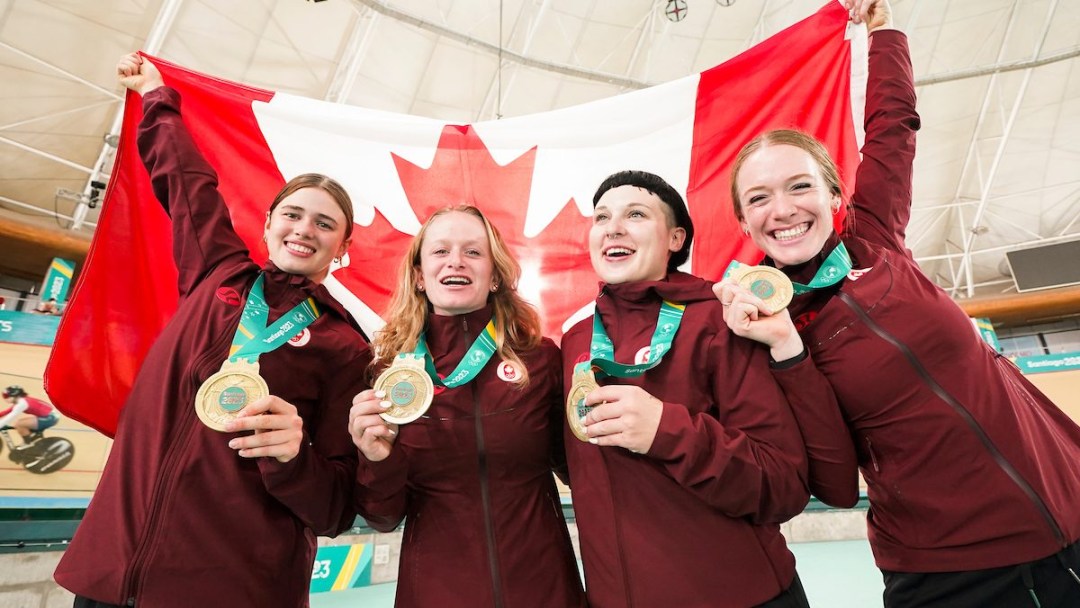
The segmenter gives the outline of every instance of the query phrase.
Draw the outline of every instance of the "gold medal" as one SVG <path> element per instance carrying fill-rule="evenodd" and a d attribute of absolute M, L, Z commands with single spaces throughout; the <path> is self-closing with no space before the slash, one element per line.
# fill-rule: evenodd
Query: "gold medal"
<path fill-rule="evenodd" d="M 421 417 L 429 408 L 432 402 L 434 391 L 434 384 L 424 368 L 424 361 L 422 357 L 409 356 L 395 358 L 394 363 L 380 374 L 372 387 L 376 390 L 382 390 L 391 404 L 390 408 L 380 414 L 385 421 L 397 424 L 407 424 Z"/>
<path fill-rule="evenodd" d="M 778 269 L 767 266 L 740 266 L 732 270 L 731 275 L 741 287 L 745 288 L 764 302 L 770 313 L 774 314 L 786 308 L 793 298 L 793 287 L 789 278 Z"/>
<path fill-rule="evenodd" d="M 241 359 L 235 362 L 225 361 L 219 371 L 208 378 L 200 387 L 195 398 L 195 407 L 197 415 L 207 427 L 220 432 L 225 432 L 225 424 L 236 418 L 236 414 L 247 405 L 270 394 L 264 379 L 259 375 L 259 363 Z"/>
<path fill-rule="evenodd" d="M 581 441 L 588 441 L 588 436 L 581 421 L 595 406 L 589 406 L 584 403 L 585 397 L 599 386 L 595 379 L 592 368 L 574 372 L 573 380 L 566 404 L 566 415 L 569 426 L 573 434 Z"/>

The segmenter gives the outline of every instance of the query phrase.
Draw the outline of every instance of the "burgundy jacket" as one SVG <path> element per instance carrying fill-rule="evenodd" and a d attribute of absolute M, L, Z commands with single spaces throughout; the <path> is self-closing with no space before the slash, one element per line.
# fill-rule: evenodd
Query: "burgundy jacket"
<path fill-rule="evenodd" d="M 1080 538 L 1080 428 L 1024 378 L 1016 366 L 982 342 L 962 310 L 921 272 L 904 242 L 910 212 L 912 164 L 919 121 L 905 35 L 896 31 L 878 31 L 871 36 L 865 144 L 852 200 L 856 212 L 853 228 L 842 238 L 854 260 L 854 269 L 837 289 L 796 299 L 791 308 L 812 357 L 775 374 L 791 394 L 812 383 L 820 370 L 832 385 L 849 426 L 819 424 L 823 415 L 798 416 L 808 444 L 840 444 L 853 435 L 871 504 L 868 519 L 870 542 L 880 569 L 907 572 L 965 571 L 1017 564 L 1051 555 Z M 820 264 L 821 256 L 807 264 L 783 270 L 805 283 Z M 851 476 L 834 463 L 817 468 L 844 479 Z"/>
<path fill-rule="evenodd" d="M 157 196 L 172 217 L 175 261 L 179 272 L 180 306 L 148 353 L 121 414 L 111 453 L 89 508 L 55 573 L 56 581 L 74 593 L 107 603 L 123 605 L 133 599 L 140 608 L 207 606 L 307 606 L 316 535 L 334 535 L 348 528 L 355 517 L 351 502 L 357 456 L 346 427 L 352 396 L 365 388 L 361 373 L 370 360 L 368 348 L 347 315 L 325 289 L 302 276 L 284 273 L 269 263 L 265 268 L 265 294 L 272 321 L 310 295 L 316 299 L 324 314 L 307 328 L 309 337 L 261 356 L 259 362 L 271 393 L 295 405 L 303 419 L 306 438 L 297 457 L 284 464 L 272 458 L 244 459 L 227 445 L 233 434 L 215 432 L 199 422 L 194 409 L 195 394 L 203 381 L 218 370 L 226 357 L 248 292 L 260 271 L 234 232 L 213 171 L 193 143 L 181 119 L 179 94 L 164 86 L 144 96 L 145 115 L 139 129 L 139 147 Z"/>
<path fill-rule="evenodd" d="M 377 531 L 392 531 L 405 519 L 396 602 L 397 608 L 578 607 L 586 603 L 552 471 L 563 462 L 561 439 L 562 390 L 559 350 L 546 338 L 536 350 L 519 354 L 529 371 L 530 383 L 524 390 L 509 382 L 517 373 L 496 354 L 473 381 L 453 389 L 437 388 L 432 406 L 423 417 L 402 427 L 387 460 L 371 463 L 361 456 L 356 495 L 358 510 Z M 461 316 L 431 315 L 427 329 L 427 342 L 441 376 L 449 375 L 492 316 L 490 307 Z"/>
<path fill-rule="evenodd" d="M 621 363 L 642 362 L 639 352 L 650 344 L 662 298 L 687 305 L 672 347 L 659 365 L 637 378 L 603 378 L 601 384 L 635 384 L 664 402 L 656 437 L 647 455 L 581 442 L 565 427 L 564 433 L 589 604 L 594 608 L 748 607 L 770 600 L 791 584 L 796 567 L 778 525 L 801 511 L 807 502 L 805 447 L 783 394 L 769 372 L 766 347 L 731 334 L 723 320 L 721 306 L 705 280 L 676 271 L 663 281 L 605 285 L 595 303 L 615 348 L 615 359 Z M 575 325 L 562 339 L 565 395 L 569 391 L 574 363 L 587 360 L 593 324 L 591 316 Z"/>

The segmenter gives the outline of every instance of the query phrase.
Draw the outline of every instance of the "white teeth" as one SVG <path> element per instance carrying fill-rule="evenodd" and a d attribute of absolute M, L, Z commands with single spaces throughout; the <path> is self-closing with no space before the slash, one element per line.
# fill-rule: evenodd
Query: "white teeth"
<path fill-rule="evenodd" d="M 452 277 L 447 277 L 441 280 L 441 283 L 445 285 L 468 285 L 472 283 L 472 281 L 465 277 L 455 276 L 450 276 Z"/>
<path fill-rule="evenodd" d="M 779 240 L 787 240 L 795 238 L 807 232 L 810 226 L 810 223 L 803 223 L 791 228 L 773 231 L 773 237 Z"/>
<path fill-rule="evenodd" d="M 290 242 L 285 244 L 286 247 L 291 250 L 300 253 L 310 254 L 316 251 L 312 248 L 301 245 L 294 243 Z"/>
<path fill-rule="evenodd" d="M 635 252 L 627 248 L 619 247 L 614 247 L 605 251 L 605 255 L 610 256 L 624 256 L 631 255 Z"/>

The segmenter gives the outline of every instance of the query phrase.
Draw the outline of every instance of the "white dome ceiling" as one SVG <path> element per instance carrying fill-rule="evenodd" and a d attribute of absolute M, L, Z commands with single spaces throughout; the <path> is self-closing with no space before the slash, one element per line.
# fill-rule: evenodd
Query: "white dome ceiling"
<path fill-rule="evenodd" d="M 79 200 L 97 167 L 107 173 L 112 157 L 104 136 L 114 130 L 123 97 L 112 72 L 119 55 L 138 48 L 196 70 L 260 87 L 317 98 L 458 122 L 471 122 L 556 109 L 672 80 L 719 64 L 779 30 L 815 12 L 825 0 L 737 0 L 728 8 L 713 0 L 688 0 L 685 20 L 673 23 L 663 16 L 667 0 L 235 0 L 0 0 L 0 216 L 59 230 L 71 229 Z M 896 24 L 910 36 L 922 118 L 909 246 L 933 280 L 958 296 L 1010 291 L 1004 250 L 1080 238 L 1080 3 L 1073 0 L 892 0 Z M 98 209 L 92 209 L 78 231 L 92 230 Z"/>

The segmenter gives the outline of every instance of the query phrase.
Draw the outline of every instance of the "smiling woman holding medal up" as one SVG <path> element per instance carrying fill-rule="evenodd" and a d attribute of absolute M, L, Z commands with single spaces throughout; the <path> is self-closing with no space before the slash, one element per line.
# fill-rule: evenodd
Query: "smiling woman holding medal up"
<path fill-rule="evenodd" d="M 333 260 L 346 252 L 352 227 L 352 206 L 344 189 L 324 175 L 304 174 L 289 181 L 271 204 L 263 233 L 270 259 L 260 270 L 234 231 L 213 170 L 196 147 L 182 119 L 178 92 L 164 85 L 159 71 L 146 59 L 134 54 L 123 57 L 117 67 L 119 82 L 143 96 L 144 116 L 138 129 L 138 146 L 156 195 L 171 218 L 180 296 L 178 309 L 148 353 L 120 417 L 117 433 L 97 490 L 55 574 L 59 583 L 76 594 L 75 607 L 140 606 L 307 606 L 316 535 L 334 535 L 350 527 L 355 516 L 351 503 L 357 457 L 345 427 L 351 396 L 365 388 L 361 372 L 370 361 L 369 349 L 347 314 L 321 285 Z"/>
<path fill-rule="evenodd" d="M 375 336 L 373 369 L 381 372 L 372 389 L 357 395 L 350 416 L 350 431 L 361 455 L 356 496 L 358 510 L 377 531 L 392 531 L 405 519 L 395 606 L 399 608 L 431 607 L 573 608 L 586 605 L 552 470 L 562 466 L 562 394 L 559 351 L 552 341 L 541 336 L 538 314 L 515 291 L 521 270 L 493 225 L 473 206 L 461 206 L 434 212 L 414 238 L 402 263 L 399 285 L 386 314 L 389 323 Z"/>
<path fill-rule="evenodd" d="M 626 171 L 609 176 L 597 189 L 588 243 L 593 268 L 603 283 L 596 300 L 596 313 L 568 330 L 562 344 L 567 402 L 566 449 L 589 603 L 594 608 L 674 606 L 685 608 L 805 607 L 807 602 L 778 524 L 801 512 L 807 501 L 805 448 L 780 388 L 770 376 L 766 348 L 730 333 L 708 281 L 676 270 L 688 257 L 694 227 L 681 195 L 660 177 L 640 171 Z"/>
<path fill-rule="evenodd" d="M 833 215 L 843 203 L 838 172 L 822 144 L 793 130 L 766 133 L 744 146 L 731 173 L 735 216 L 774 266 L 792 280 L 796 296 L 787 310 L 774 310 L 744 287 L 725 280 L 717 290 L 732 331 L 768 344 L 776 361 L 774 373 L 792 400 L 826 377 L 840 409 L 829 399 L 799 399 L 811 406 L 794 408 L 809 451 L 812 491 L 826 502 L 851 507 L 857 494 L 855 463 L 833 457 L 854 448 L 867 483 L 869 540 L 885 582 L 884 605 L 890 608 L 934 606 L 1015 608 L 1080 606 L 1080 428 L 1021 375 L 1018 368 L 983 342 L 955 302 L 921 272 L 904 240 L 911 209 L 915 135 L 920 126 L 906 36 L 893 28 L 887 0 L 847 0 L 855 22 L 865 22 L 870 35 L 864 146 L 851 202 L 854 218 L 839 235 L 833 229 Z"/>

